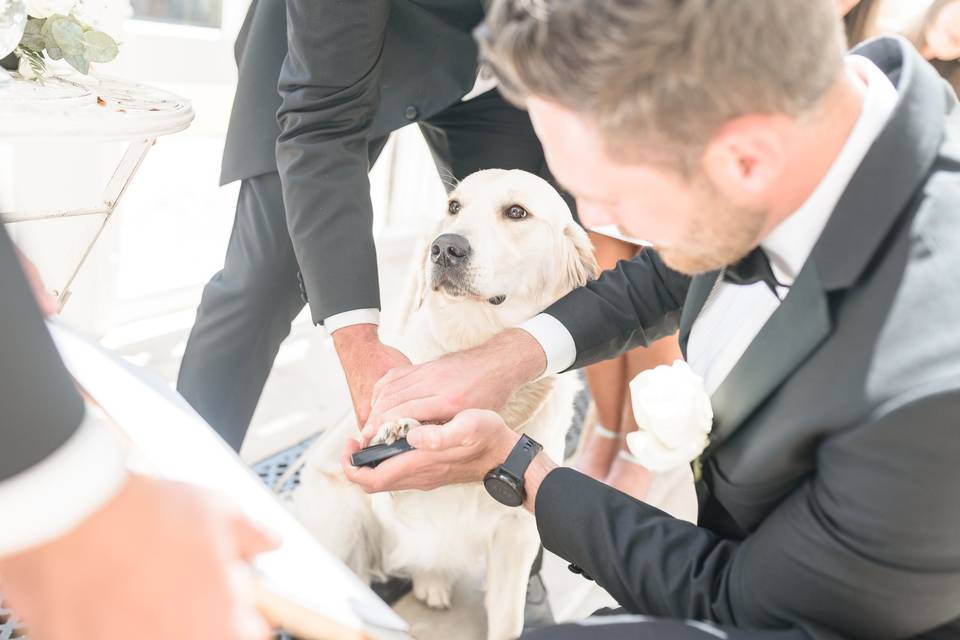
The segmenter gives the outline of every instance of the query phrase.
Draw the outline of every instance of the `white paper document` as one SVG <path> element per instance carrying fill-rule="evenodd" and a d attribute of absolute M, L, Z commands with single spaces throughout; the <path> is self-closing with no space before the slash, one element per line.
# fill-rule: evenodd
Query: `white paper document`
<path fill-rule="evenodd" d="M 278 534 L 283 540 L 281 548 L 256 557 L 255 567 L 270 591 L 305 609 L 372 638 L 405 637 L 406 623 L 343 564 L 327 552 L 240 460 L 232 450 L 179 395 L 165 384 L 151 381 L 149 373 L 130 364 L 54 319 L 48 322 L 49 329 L 68 369 L 78 383 L 122 430 L 151 470 L 163 478 L 194 484 L 221 492 L 234 499 L 251 520 Z M 337 526 L 335 514 L 331 514 L 331 526 Z"/>

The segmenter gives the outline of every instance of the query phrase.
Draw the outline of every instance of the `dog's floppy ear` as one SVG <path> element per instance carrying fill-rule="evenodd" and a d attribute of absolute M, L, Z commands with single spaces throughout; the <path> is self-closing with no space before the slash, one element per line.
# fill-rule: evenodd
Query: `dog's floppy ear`
<path fill-rule="evenodd" d="M 420 241 L 421 247 L 415 252 L 418 257 L 414 263 L 411 278 L 407 285 L 404 297 L 404 304 L 401 311 L 399 323 L 399 329 L 405 330 L 411 315 L 422 307 L 426 294 L 429 285 L 427 281 L 426 270 L 430 256 L 431 246 L 436 235 L 435 231 L 423 236 Z"/>
<path fill-rule="evenodd" d="M 570 290 L 583 286 L 590 280 L 595 279 L 599 274 L 599 266 L 594 255 L 594 250 L 587 234 L 582 227 L 575 223 L 571 223 L 565 227 L 564 232 L 565 245 L 563 270 L 565 283 Z"/>

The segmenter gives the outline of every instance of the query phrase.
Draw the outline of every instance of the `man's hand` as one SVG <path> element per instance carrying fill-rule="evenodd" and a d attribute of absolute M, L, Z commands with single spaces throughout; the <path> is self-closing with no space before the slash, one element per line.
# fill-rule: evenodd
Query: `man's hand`
<path fill-rule="evenodd" d="M 350 455 L 360 449 L 360 442 L 350 440 L 341 460 L 341 465 L 348 479 L 358 484 L 368 493 L 409 489 L 428 490 L 442 486 L 480 481 L 491 468 L 503 463 L 520 436 L 508 428 L 499 415 L 491 411 L 469 410 L 461 413 L 445 425 L 425 425 L 411 429 L 406 440 L 416 449 L 390 458 L 374 468 L 351 466 Z"/>
<path fill-rule="evenodd" d="M 399 351 L 380 342 L 376 324 L 359 324 L 341 328 L 332 334 L 333 341 L 345 373 L 359 426 L 364 425 L 370 413 L 374 384 L 391 369 L 409 366 L 411 361 Z"/>
<path fill-rule="evenodd" d="M 350 455 L 360 449 L 360 442 L 349 440 L 340 464 L 347 477 L 368 493 L 403 490 L 429 490 L 443 486 L 481 481 L 489 470 L 505 462 L 521 435 L 509 429 L 500 416 L 491 411 L 473 409 L 462 412 L 445 425 L 425 425 L 411 429 L 406 439 L 415 449 L 390 458 L 374 468 L 351 466 Z M 530 464 L 524 478 L 526 497 L 523 506 L 533 513 L 539 486 L 548 473 L 558 466 L 542 451 Z"/>
<path fill-rule="evenodd" d="M 21 264 L 22 269 L 39 307 L 44 316 L 54 315 L 60 311 L 57 302 L 45 287 L 41 277 L 39 271 L 33 262 L 28 259 L 19 249 L 15 247 L 16 253 Z"/>
<path fill-rule="evenodd" d="M 271 637 L 269 627 L 256 610 L 254 585 L 246 563 L 255 555 L 277 544 L 249 522 L 226 500 L 207 492 L 175 483 L 133 476 L 111 501 L 70 532 L 49 543 L 0 560 L 0 581 L 12 608 L 26 621 L 30 637 L 40 640 L 171 640 L 194 639 L 251 640 Z"/>
<path fill-rule="evenodd" d="M 527 332 L 519 329 L 511 329 L 500 334 L 478 348 L 451 354 L 429 363 L 395 369 L 387 373 L 374 387 L 371 413 L 362 430 L 363 442 L 370 441 L 384 421 L 412 417 L 422 422 L 444 422 L 464 410 L 473 408 L 500 410 L 519 387 L 540 375 L 546 366 L 546 357 L 540 344 Z"/>

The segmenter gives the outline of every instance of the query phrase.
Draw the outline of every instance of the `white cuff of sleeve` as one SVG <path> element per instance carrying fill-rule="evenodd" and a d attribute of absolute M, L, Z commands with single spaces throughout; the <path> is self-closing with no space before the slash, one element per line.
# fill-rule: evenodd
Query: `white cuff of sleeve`
<path fill-rule="evenodd" d="M 379 310 L 374 308 L 367 309 L 357 309 L 332 315 L 324 320 L 324 326 L 329 334 L 345 327 L 360 324 L 379 324 L 380 314 Z"/>
<path fill-rule="evenodd" d="M 576 361 L 576 346 L 573 338 L 568 329 L 557 318 L 545 313 L 541 313 L 519 326 L 519 328 L 529 333 L 541 346 L 545 352 L 547 361 L 546 368 L 541 377 L 552 375 L 556 374 L 569 368 Z"/>
<path fill-rule="evenodd" d="M 68 532 L 101 507 L 119 491 L 127 477 L 123 447 L 120 438 L 88 408 L 84 421 L 73 435 L 58 449 L 48 457 L 17 475 L 0 482 L 0 512 L 3 522 L 0 532 L 0 557 L 19 552 L 50 541 Z"/>

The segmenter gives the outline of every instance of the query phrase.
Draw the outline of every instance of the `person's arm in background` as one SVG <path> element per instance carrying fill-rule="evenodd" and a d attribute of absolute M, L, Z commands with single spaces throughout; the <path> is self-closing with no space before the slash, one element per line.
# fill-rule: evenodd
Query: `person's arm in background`
<path fill-rule="evenodd" d="M 429 363 L 392 370 L 375 386 L 373 409 L 363 435 L 368 440 L 384 420 L 410 417 L 423 421 L 446 421 L 463 410 L 473 408 L 499 410 L 516 389 L 539 376 L 581 367 L 609 358 L 676 332 L 690 278 L 666 267 L 653 250 L 643 250 L 634 260 L 620 262 L 616 269 L 603 273 L 600 278 L 572 292 L 520 328 L 505 331 L 478 348 L 449 355 Z"/>
<path fill-rule="evenodd" d="M 327 324 L 344 369 L 357 415 L 362 424 L 368 414 L 373 385 L 389 369 L 410 363 L 401 353 L 380 343 L 377 330 L 380 303 L 376 254 L 372 232 L 372 204 L 370 198 L 368 145 L 370 128 L 378 107 L 381 58 L 390 6 L 389 0 L 287 0 L 288 50 L 278 84 L 283 103 L 277 115 L 281 131 L 277 144 L 277 159 L 283 190 L 288 226 L 314 322 Z"/>
<path fill-rule="evenodd" d="M 0 224 L 0 519 L 0 580 L 5 597 L 29 625 L 31 638 L 120 640 L 133 637 L 155 639 L 194 637 L 252 638 L 267 637 L 267 627 L 254 608 L 251 592 L 235 577 L 234 565 L 271 544 L 224 502 L 195 489 L 127 474 L 120 442 L 84 405 L 55 349 L 6 231 Z"/>

